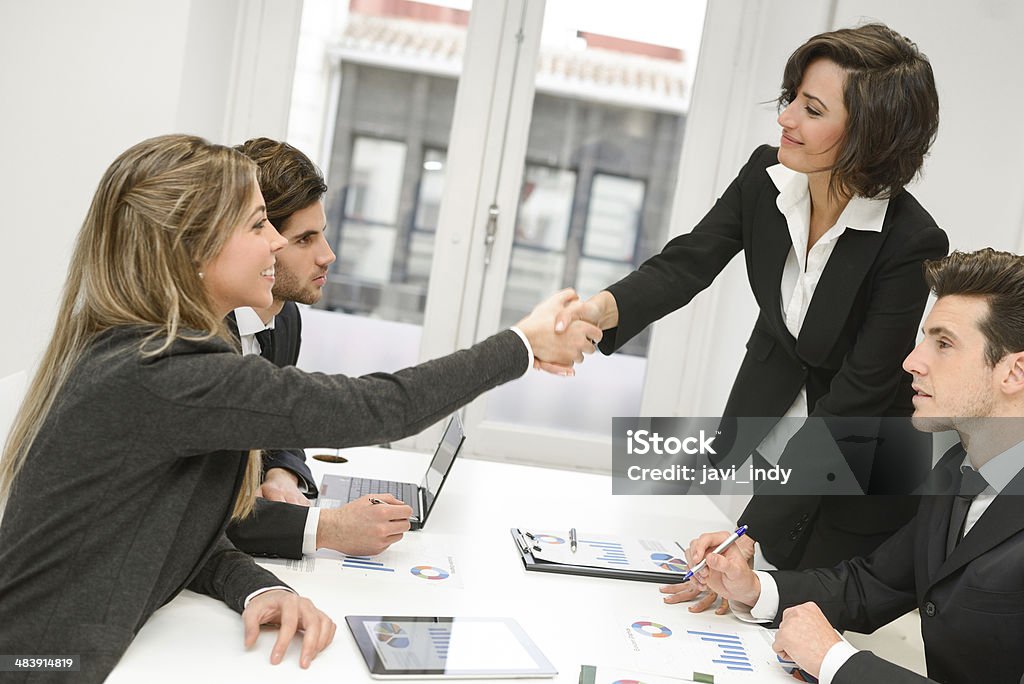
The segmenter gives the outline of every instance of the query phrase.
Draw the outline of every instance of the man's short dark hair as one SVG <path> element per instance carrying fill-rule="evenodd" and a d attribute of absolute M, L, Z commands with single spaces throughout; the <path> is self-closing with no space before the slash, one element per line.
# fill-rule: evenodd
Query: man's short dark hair
<path fill-rule="evenodd" d="M 924 262 L 925 278 L 929 287 L 939 298 L 952 295 L 982 297 L 988 302 L 989 310 L 985 319 L 979 322 L 979 327 L 986 340 L 986 360 L 992 367 L 1008 354 L 1024 351 L 1024 257 L 1010 253 L 986 248 L 970 253 L 955 251 L 943 259 Z"/>
<path fill-rule="evenodd" d="M 845 71 L 844 102 L 849 117 L 829 185 L 830 193 L 871 197 L 886 197 L 897 193 L 916 176 L 937 133 L 939 118 L 938 96 L 930 63 L 913 42 L 882 24 L 875 23 L 853 28 L 843 29 L 815 35 L 793 53 L 786 64 L 778 102 L 781 108 L 794 101 L 808 65 L 821 57 L 832 61 Z"/>
<path fill-rule="evenodd" d="M 259 184 L 267 205 L 268 218 L 277 229 L 284 230 L 285 224 L 292 214 L 303 209 L 322 199 L 327 189 L 322 173 L 305 154 L 289 144 L 261 137 L 249 140 L 234 148 L 257 163 Z"/>

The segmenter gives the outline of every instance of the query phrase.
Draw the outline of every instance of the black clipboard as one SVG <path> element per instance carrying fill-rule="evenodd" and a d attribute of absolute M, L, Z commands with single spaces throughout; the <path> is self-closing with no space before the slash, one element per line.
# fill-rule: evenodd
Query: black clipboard
<path fill-rule="evenodd" d="M 519 528 L 512 527 L 510 531 L 526 571 L 533 571 L 571 575 L 588 576 L 655 583 L 668 583 L 672 584 L 681 582 L 683 575 L 676 573 L 651 571 L 621 570 L 599 567 L 565 564 L 546 560 L 533 554 L 531 542 Z"/>

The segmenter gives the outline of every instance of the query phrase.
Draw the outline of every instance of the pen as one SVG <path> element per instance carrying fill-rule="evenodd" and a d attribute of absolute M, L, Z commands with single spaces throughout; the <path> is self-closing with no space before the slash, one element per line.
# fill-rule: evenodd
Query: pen
<path fill-rule="evenodd" d="M 570 529 L 569 537 L 570 535 L 570 548 L 572 553 L 575 553 L 577 550 L 577 539 L 576 530 L 574 527 Z"/>
<path fill-rule="evenodd" d="M 376 498 L 372 497 L 368 499 L 371 505 L 376 505 L 385 504 L 386 502 Z M 411 522 L 419 522 L 419 518 L 415 515 L 413 515 L 408 518 Z"/>
<path fill-rule="evenodd" d="M 743 525 L 714 549 L 713 553 L 720 553 L 729 547 L 738 539 L 746 533 L 747 529 L 747 525 Z M 705 558 L 687 572 L 683 579 L 683 582 L 689 581 L 696 572 L 698 572 L 706 566 L 707 562 Z"/>

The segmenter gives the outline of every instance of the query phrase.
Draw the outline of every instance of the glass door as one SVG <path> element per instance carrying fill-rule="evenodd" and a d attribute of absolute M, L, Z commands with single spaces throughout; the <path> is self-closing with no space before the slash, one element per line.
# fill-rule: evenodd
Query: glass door
<path fill-rule="evenodd" d="M 289 137 L 298 140 L 322 119 L 320 140 L 310 136 L 306 148 L 318 148 L 328 179 L 328 235 L 338 255 L 320 305 L 303 313 L 306 330 L 300 364 L 311 369 L 352 374 L 397 369 L 465 347 L 517 321 L 539 301 L 563 287 L 574 287 L 586 298 L 619 278 L 662 247 L 666 239 L 704 14 L 701 0 L 640 0 L 626 5 L 608 0 L 502 0 L 473 4 L 459 0 L 349 0 L 326 21 L 327 0 L 306 0 Z M 591 356 L 571 379 L 535 373 L 489 393 L 466 409 L 467 450 L 481 456 L 604 469 L 609 465 L 611 416 L 639 414 L 646 380 L 649 331 L 611 357 Z M 319 88 L 325 103 L 319 110 L 301 93 Z M 430 449 L 438 435 L 429 431 L 412 445 Z"/>
<path fill-rule="evenodd" d="M 451 1 L 306 0 L 304 7 L 289 126 L 289 140 L 315 158 L 324 170 L 329 189 L 325 202 L 328 219 L 327 236 L 338 258 L 332 266 L 321 302 L 302 314 L 306 331 L 300 363 L 304 368 L 355 375 L 376 371 L 391 371 L 417 363 L 422 339 L 426 303 L 457 90 L 462 75 L 467 29 L 472 8 L 471 0 Z"/>
<path fill-rule="evenodd" d="M 476 337 L 515 323 L 543 298 L 566 286 L 587 298 L 622 277 L 662 247 L 667 237 L 704 14 L 704 1 L 678 1 L 623 3 L 576 0 L 548 0 L 543 14 L 533 15 L 538 24 L 523 25 L 523 33 L 540 32 L 535 69 L 521 76 L 532 80 L 533 102 L 518 101 L 507 128 L 504 173 L 515 177 L 514 196 L 497 197 L 496 204 L 507 221 L 499 221 L 490 262 L 485 266 Z M 611 417 L 639 415 L 647 374 L 648 329 L 610 358 L 592 354 L 570 379 L 533 372 L 480 398 L 467 412 L 467 430 L 474 436 L 470 448 L 483 456 L 604 470 L 610 466 Z M 526 133 L 514 140 L 514 132 L 525 125 Z"/>

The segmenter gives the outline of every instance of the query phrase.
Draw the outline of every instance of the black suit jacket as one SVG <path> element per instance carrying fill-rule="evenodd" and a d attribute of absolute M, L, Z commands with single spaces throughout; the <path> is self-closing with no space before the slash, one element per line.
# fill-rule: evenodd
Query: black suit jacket
<path fill-rule="evenodd" d="M 798 339 L 791 336 L 784 323 L 780 290 L 785 263 L 792 244 L 786 220 L 775 204 L 779 192 L 765 170 L 777 162 L 777 147 L 760 146 L 714 206 L 690 233 L 677 237 L 631 274 L 608 288 L 618 304 L 619 324 L 605 333 L 599 349 L 609 354 L 654 321 L 687 304 L 696 294 L 705 289 L 736 254 L 743 251 L 749 281 L 760 310 L 723 415 L 741 417 L 782 417 L 805 385 L 810 416 L 908 416 L 912 411 L 911 377 L 900 369 L 903 360 L 913 348 L 928 292 L 922 273 L 922 261 L 945 256 L 949 244 L 945 234 L 909 192 L 900 192 L 890 200 L 881 233 L 847 230 L 838 241 L 817 286 Z M 915 501 L 893 499 L 881 504 L 862 499 L 822 501 L 814 497 L 755 497 L 742 519 L 769 559 L 782 567 L 798 567 L 816 521 L 833 530 L 815 550 L 837 560 L 867 552 L 909 519 L 916 508 Z M 842 513 L 842 524 L 830 520 L 829 508 Z"/>
<path fill-rule="evenodd" d="M 947 559 L 944 553 L 953 495 L 926 495 L 915 518 L 868 556 L 841 563 L 833 569 L 772 573 L 779 589 L 780 603 L 776 626 L 786 608 L 808 601 L 816 602 L 836 629 L 871 632 L 914 608 L 920 609 L 928 673 L 933 682 L 972 684 L 979 681 L 1016 684 L 1024 680 L 1024 650 L 1020 647 L 1024 628 L 1024 500 L 1024 472 L 1020 473 L 996 498 Z M 927 681 L 920 676 L 881 659 L 868 651 L 853 656 L 839 671 L 833 682 L 840 684 L 869 681 L 898 684 Z M 935 475 L 958 488 L 964 452 L 959 444 L 947 452 L 936 467 Z"/>
<path fill-rule="evenodd" d="M 232 521 L 227 530 L 227 536 L 236 548 L 251 555 L 302 559 L 303 536 L 309 510 L 308 507 L 260 498 L 256 498 L 254 511 L 251 516 L 241 521 Z"/>
<path fill-rule="evenodd" d="M 261 355 L 280 367 L 296 365 L 300 353 L 302 324 L 301 317 L 297 306 L 294 302 L 288 301 L 274 319 L 274 327 L 272 331 L 273 343 L 273 354 L 261 353 Z"/>
<path fill-rule="evenodd" d="M 253 555 L 301 558 L 303 535 L 308 512 L 306 507 L 293 504 L 257 499 L 256 509 L 251 517 L 239 522 L 233 522 L 227 529 L 228 537 L 237 548 Z M 275 317 L 271 350 L 261 349 L 261 356 L 279 367 L 294 366 L 297 362 L 301 344 L 301 318 L 297 305 L 289 300 Z M 295 474 L 306 485 L 308 497 L 315 498 L 319 492 L 302 450 L 266 450 L 263 454 L 264 473 L 271 468 L 283 468 Z M 238 333 L 234 313 L 228 315 L 229 326 L 237 338 Z"/>

